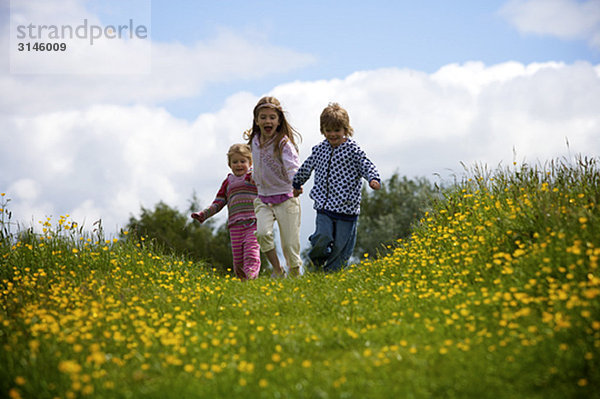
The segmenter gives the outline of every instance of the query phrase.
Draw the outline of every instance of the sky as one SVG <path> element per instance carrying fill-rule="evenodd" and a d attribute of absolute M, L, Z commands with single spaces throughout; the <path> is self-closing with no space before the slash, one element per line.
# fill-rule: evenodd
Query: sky
<path fill-rule="evenodd" d="M 275 95 L 282 103 L 289 121 L 301 133 L 300 157 L 303 161 L 320 140 L 319 114 L 329 102 L 338 102 L 348 111 L 357 142 L 377 166 L 384 181 L 394 174 L 440 182 L 464 175 L 464 165 L 507 166 L 600 154 L 600 1 L 550 0 L 426 1 L 309 1 L 73 0 L 0 0 L 0 125 L 0 191 L 9 199 L 13 220 L 34 228 L 40 221 L 65 215 L 90 229 L 100 219 L 108 235 L 118 232 L 142 207 L 150 209 L 160 201 L 185 212 L 195 192 L 203 207 L 210 204 L 229 170 L 225 154 L 231 144 L 243 141 L 242 132 L 251 126 L 253 105 L 264 95 Z M 306 246 L 315 223 L 308 183 L 302 198 L 301 245 Z M 37 43 L 66 44 L 66 50 L 38 51 L 17 48 Z M 217 218 L 217 225 L 225 222 L 225 210 Z"/>

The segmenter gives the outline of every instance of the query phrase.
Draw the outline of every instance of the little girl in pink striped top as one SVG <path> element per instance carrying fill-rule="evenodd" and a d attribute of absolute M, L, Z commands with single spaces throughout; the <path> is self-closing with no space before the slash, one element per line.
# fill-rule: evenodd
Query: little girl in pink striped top
<path fill-rule="evenodd" d="M 228 222 L 233 256 L 234 270 L 236 276 L 243 280 L 257 278 L 260 271 L 260 250 L 255 234 L 257 227 L 253 202 L 257 196 L 257 188 L 251 176 L 252 156 L 250 146 L 246 144 L 233 144 L 228 151 L 228 164 L 232 171 L 223 182 L 212 204 L 201 212 L 193 212 L 190 216 L 201 223 L 217 213 L 227 204 L 228 210 Z"/>

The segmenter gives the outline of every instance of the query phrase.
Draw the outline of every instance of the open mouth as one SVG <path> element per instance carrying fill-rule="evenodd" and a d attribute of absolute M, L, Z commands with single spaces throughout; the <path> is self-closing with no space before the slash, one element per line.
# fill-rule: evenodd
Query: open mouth
<path fill-rule="evenodd" d="M 336 147 L 340 145 L 345 141 L 345 137 L 335 136 L 330 136 L 328 137 L 327 138 L 328 142 L 334 147 Z"/>

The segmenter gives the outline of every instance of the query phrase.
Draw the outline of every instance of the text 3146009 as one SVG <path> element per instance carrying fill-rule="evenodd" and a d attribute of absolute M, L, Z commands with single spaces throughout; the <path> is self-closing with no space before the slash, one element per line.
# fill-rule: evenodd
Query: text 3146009
<path fill-rule="evenodd" d="M 55 42 L 54 43 L 50 42 L 45 43 L 43 42 L 36 42 L 30 43 L 32 42 L 23 43 L 21 42 L 17 44 L 18 51 L 37 51 L 41 52 L 48 51 L 46 52 L 59 51 L 66 51 L 67 47 L 66 43 L 62 42 L 63 43 Z"/>

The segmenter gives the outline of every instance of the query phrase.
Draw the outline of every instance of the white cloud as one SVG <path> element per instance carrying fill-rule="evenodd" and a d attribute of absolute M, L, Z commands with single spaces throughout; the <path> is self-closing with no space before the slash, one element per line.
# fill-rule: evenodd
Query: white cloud
<path fill-rule="evenodd" d="M 600 149 L 598 134 L 600 129 L 600 79 L 597 70 L 587 63 L 568 65 L 555 63 L 523 65 L 511 62 L 487 67 L 480 63 L 471 62 L 463 65 L 448 65 L 430 75 L 411 70 L 389 69 L 355 73 L 342 81 L 295 83 L 279 86 L 273 92 L 291 105 L 305 139 L 304 154 L 321 138 L 318 129 L 318 119 L 321 109 L 330 101 L 338 101 L 348 109 L 356 138 L 376 159 L 379 166 L 388 176 L 397 168 L 400 173 L 410 175 L 428 175 L 458 166 L 460 160 L 468 163 L 480 161 L 494 165 L 500 161 L 511 163 L 513 145 L 519 157 L 546 159 L 553 156 L 566 153 L 565 137 L 569 137 L 572 151 L 599 153 Z"/>
<path fill-rule="evenodd" d="M 478 162 L 494 167 L 499 163 L 511 165 L 515 148 L 518 161 L 536 162 L 576 153 L 596 156 L 600 150 L 600 67 L 582 63 L 568 65 L 556 63 L 522 65 L 515 62 L 489 66 L 472 62 L 461 65 L 448 65 L 431 74 L 405 69 L 386 69 L 358 72 L 341 79 L 289 83 L 274 87 L 271 93 L 279 98 L 289 113 L 290 122 L 302 133 L 301 158 L 307 158 L 311 147 L 323 139 L 319 131 L 319 114 L 329 101 L 337 101 L 348 110 L 356 139 L 387 179 L 395 172 L 412 177 L 421 175 L 435 180 L 434 174 L 462 173 L 460 161 L 468 165 Z M 85 218 L 87 225 L 101 217 L 107 232 L 124 226 L 130 214 L 138 214 L 140 205 L 151 207 L 161 200 L 184 211 L 194 189 L 205 206 L 210 203 L 228 171 L 225 154 L 230 144 L 242 141 L 242 132 L 251 125 L 251 111 L 259 97 L 251 93 L 241 92 L 230 97 L 218 111 L 201 114 L 193 121 L 178 119 L 162 108 L 150 106 L 95 105 L 73 110 L 40 113 L 34 116 L 1 116 L 0 191 L 15 199 L 11 203 L 16 215 L 25 220 L 31 215 L 62 215 L 67 213 Z M 303 214 L 302 243 L 311 232 L 314 215 L 308 194 L 302 197 Z"/>
<path fill-rule="evenodd" d="M 171 100 L 197 96 L 207 83 L 224 82 L 262 77 L 288 71 L 314 62 L 314 57 L 273 45 L 258 33 L 238 33 L 222 28 L 213 38 L 186 45 L 175 42 L 152 42 L 152 74 L 75 73 L 90 67 L 90 60 L 71 59 L 66 63 L 54 54 L 32 54 L 44 58 L 27 60 L 36 65 L 46 63 L 50 71 L 63 68 L 64 74 L 33 74 L 11 73 L 8 62 L 0 65 L 0 157 L 0 184 L 15 199 L 11 204 L 16 213 L 26 219 L 31 214 L 37 219 L 51 215 L 86 215 L 87 222 L 102 216 L 109 231 L 126 223 L 128 215 L 139 210 L 140 205 L 149 207 L 160 200 L 183 205 L 195 188 L 205 201 L 211 200 L 215 190 L 212 184 L 203 184 L 215 177 L 205 172 L 215 170 L 224 176 L 227 168 L 223 160 L 227 145 L 234 136 L 239 137 L 250 121 L 221 113 L 200 115 L 194 123 L 175 118 L 156 105 Z M 95 4 L 74 0 L 67 0 L 59 7 L 40 0 L 11 2 L 11 24 L 0 25 L 0 47 L 8 48 L 12 31 L 17 24 L 42 23 L 77 26 L 85 19 L 89 24 L 101 25 L 100 19 L 84 7 Z M 137 51 L 133 41 L 118 41 L 105 45 L 94 43 L 101 58 L 124 65 L 139 64 L 144 52 Z M 248 107 L 248 94 L 240 93 L 227 100 L 225 107 Z M 16 65 L 18 72 L 22 72 L 23 65 Z M 119 73 L 119 65 L 113 66 Z"/>
<path fill-rule="evenodd" d="M 255 78 L 284 72 L 310 64 L 314 59 L 310 56 L 268 44 L 257 45 L 255 41 L 232 32 L 222 31 L 217 37 L 206 42 L 199 42 L 190 47 L 175 43 L 152 43 L 152 74 L 122 75 L 117 74 L 93 75 L 68 74 L 64 75 L 32 75 L 0 74 L 0 107 L 6 112 L 12 114 L 33 114 L 55 110 L 83 107 L 99 103 L 120 104 L 140 104 L 153 105 L 172 100 L 195 96 L 201 93 L 207 83 L 211 83 Z M 128 44 L 111 46 L 106 57 L 121 59 L 123 64 L 137 62 Z M 0 46 L 8 46 L 5 41 L 0 37 Z M 281 63 L 282 56 L 287 62 Z"/>
<path fill-rule="evenodd" d="M 34 180 L 30 178 L 24 178 L 14 182 L 8 189 L 14 196 L 16 200 L 27 201 L 33 201 L 37 200 L 39 193 L 39 184 Z"/>
<path fill-rule="evenodd" d="M 10 37 L 11 42 L 9 47 L 10 69 L 13 74 L 57 74 L 73 76 L 80 74 L 132 74 L 149 73 L 151 64 L 151 46 L 149 38 L 150 12 L 150 0 L 137 0 L 137 18 L 134 24 L 131 14 L 123 15 L 114 6 L 118 3 L 114 0 L 105 0 L 103 6 L 111 8 L 113 14 L 110 22 L 104 23 L 87 8 L 99 4 L 72 0 L 63 1 L 60 7 L 38 0 L 12 0 L 10 4 L 10 28 L 6 38 Z M 53 50 L 35 51 L 30 47 L 42 43 L 45 49 L 47 44 L 51 44 Z"/>
<path fill-rule="evenodd" d="M 55 215 L 64 213 L 83 214 L 83 210 L 93 211 L 93 219 L 102 215 L 109 219 L 107 226 L 115 227 L 118 222 L 123 223 L 131 212 L 137 212 L 140 205 L 150 206 L 162 199 L 169 203 L 179 203 L 183 194 L 187 200 L 192 191 L 192 185 L 203 180 L 206 176 L 200 176 L 195 180 L 186 180 L 194 175 L 194 170 L 207 170 L 206 165 L 216 163 L 214 156 L 216 145 L 221 141 L 219 137 L 205 135 L 203 131 L 188 122 L 176 119 L 162 109 L 144 107 L 94 106 L 82 111 L 56 112 L 29 118 L 18 118 L 7 138 L 11 142 L 10 156 L 0 161 L 3 170 L 12 169 L 11 177 L 28 182 L 35 179 L 41 197 L 55 205 L 49 212 Z M 24 188 L 17 190 L 17 195 L 33 200 L 32 195 L 24 197 L 20 192 L 33 192 Z M 19 164 L 19 169 L 13 169 L 13 161 Z"/>
<path fill-rule="evenodd" d="M 596 0 L 579 1 L 573 0 L 511 0 L 500 10 L 501 14 L 521 32 L 543 35 L 550 35 L 569 40 L 578 39 L 587 40 L 592 47 L 600 50 L 600 3 Z"/>
<path fill-rule="evenodd" d="M 38 0 L 26 1 L 18 0 L 11 9 L 12 25 L 0 26 L 0 47 L 9 49 L 18 56 L 15 61 L 11 56 L 12 74 L 8 63 L 0 73 L 0 107 L 5 113 L 13 115 L 32 115 L 66 109 L 78 109 L 100 103 L 118 105 L 144 104 L 152 106 L 172 100 L 193 97 L 202 92 L 207 84 L 257 78 L 290 71 L 314 63 L 315 57 L 272 44 L 259 33 L 240 33 L 225 29 L 219 30 L 214 37 L 186 45 L 180 43 L 132 40 L 100 40 L 93 45 L 93 53 L 85 53 L 85 49 L 91 48 L 84 39 L 75 39 L 67 43 L 69 47 L 66 52 L 18 52 L 9 39 L 16 37 L 16 27 L 20 22 L 26 25 L 31 21 L 37 21 L 37 26 L 44 23 L 60 26 L 64 25 L 79 26 L 85 18 L 89 25 L 104 26 L 98 17 L 84 8 L 81 1 L 71 0 L 64 3 L 64 7 L 48 6 L 46 2 Z"/>

